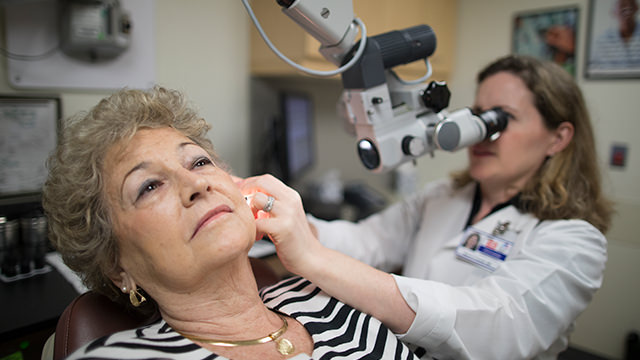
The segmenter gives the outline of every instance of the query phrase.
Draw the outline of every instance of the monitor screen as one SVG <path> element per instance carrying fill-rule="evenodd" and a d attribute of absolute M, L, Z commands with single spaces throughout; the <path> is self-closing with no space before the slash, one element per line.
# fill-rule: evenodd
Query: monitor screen
<path fill-rule="evenodd" d="M 281 120 L 279 123 L 279 137 L 278 146 L 279 160 L 282 173 L 283 181 L 288 182 L 297 180 L 315 163 L 315 143 L 314 136 L 312 100 L 306 95 L 293 93 L 281 93 Z"/>

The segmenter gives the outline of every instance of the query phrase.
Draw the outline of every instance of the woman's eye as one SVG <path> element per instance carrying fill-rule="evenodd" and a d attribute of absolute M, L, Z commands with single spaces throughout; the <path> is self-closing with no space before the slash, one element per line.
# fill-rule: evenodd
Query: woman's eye
<path fill-rule="evenodd" d="M 150 182 L 146 182 L 139 188 L 137 199 L 139 199 L 145 195 L 155 190 L 160 186 L 160 182 L 158 181 L 148 181 Z"/>
<path fill-rule="evenodd" d="M 195 168 L 204 166 L 208 165 L 213 164 L 212 160 L 206 157 L 201 157 L 203 158 L 199 158 L 194 162 L 192 167 Z"/>
<path fill-rule="evenodd" d="M 509 120 L 511 120 L 515 119 L 515 116 L 511 113 L 503 110 L 503 111 Z"/>

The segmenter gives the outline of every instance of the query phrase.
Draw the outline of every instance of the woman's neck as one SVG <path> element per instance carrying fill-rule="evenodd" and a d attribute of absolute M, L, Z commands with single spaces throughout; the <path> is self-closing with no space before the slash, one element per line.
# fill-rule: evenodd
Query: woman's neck
<path fill-rule="evenodd" d="M 212 280 L 192 291 L 179 294 L 171 293 L 156 299 L 163 319 L 176 331 L 197 337 L 225 340 L 242 340 L 261 337 L 278 329 L 283 324 L 278 316 L 267 308 L 259 296 L 255 280 L 250 266 L 247 262 L 247 269 L 230 269 L 223 274 L 211 275 Z"/>
<path fill-rule="evenodd" d="M 480 184 L 481 198 L 480 206 L 479 210 L 473 218 L 472 223 L 476 223 L 488 215 L 495 206 L 507 202 L 515 196 L 521 191 L 521 187 L 511 186 L 495 185 L 493 186 L 489 184 Z"/>

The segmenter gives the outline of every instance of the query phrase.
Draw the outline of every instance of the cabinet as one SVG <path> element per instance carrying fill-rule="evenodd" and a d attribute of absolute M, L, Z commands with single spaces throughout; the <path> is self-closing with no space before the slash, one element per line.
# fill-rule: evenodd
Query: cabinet
<path fill-rule="evenodd" d="M 429 59 L 433 68 L 432 80 L 448 80 L 453 66 L 457 23 L 457 0 L 404 0 L 400 1 L 380 0 L 353 0 L 355 16 L 360 18 L 366 25 L 368 35 L 372 36 L 393 30 L 401 30 L 415 25 L 426 24 L 432 27 L 436 35 L 437 43 L 436 51 Z M 320 44 L 285 15 L 275 1 L 256 0 L 251 2 L 253 10 L 272 43 L 284 54 L 292 60 L 306 67 L 318 70 L 336 69 L 334 65 L 325 60 L 318 51 Z M 276 56 L 266 45 L 251 22 L 251 74 L 258 76 L 279 76 L 298 75 L 302 73 L 287 64 Z M 394 68 L 400 76 L 407 79 L 414 79 L 423 75 L 426 70 L 425 63 L 419 61 Z"/>

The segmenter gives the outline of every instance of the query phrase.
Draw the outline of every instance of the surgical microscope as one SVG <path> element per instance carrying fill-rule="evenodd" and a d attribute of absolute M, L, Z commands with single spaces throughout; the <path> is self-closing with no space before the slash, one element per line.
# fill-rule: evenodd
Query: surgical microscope
<path fill-rule="evenodd" d="M 263 39 L 276 55 L 293 67 L 313 76 L 341 76 L 343 91 L 337 106 L 339 115 L 345 123 L 345 129 L 357 138 L 357 151 L 362 164 L 372 172 L 386 172 L 426 154 L 433 156 L 435 150 L 455 151 L 487 139 L 495 140 L 507 126 L 509 114 L 498 108 L 475 114 L 469 107 L 451 112 L 447 111 L 451 94 L 445 82 L 431 81 L 425 86 L 425 82 L 432 75 L 428 58 L 436 50 L 436 35 L 429 25 L 420 25 L 367 37 L 365 23 L 354 16 L 352 1 L 343 0 L 276 0 L 284 13 L 321 44 L 319 51 L 325 59 L 339 67 L 331 71 L 318 71 L 302 67 L 289 59 L 275 48 L 261 27 L 247 0 L 242 0 L 247 11 Z M 416 61 L 424 61 L 426 66 L 425 75 L 419 79 L 407 81 L 401 78 L 394 72 L 394 67 Z M 356 41 L 359 32 L 361 38 Z"/>

